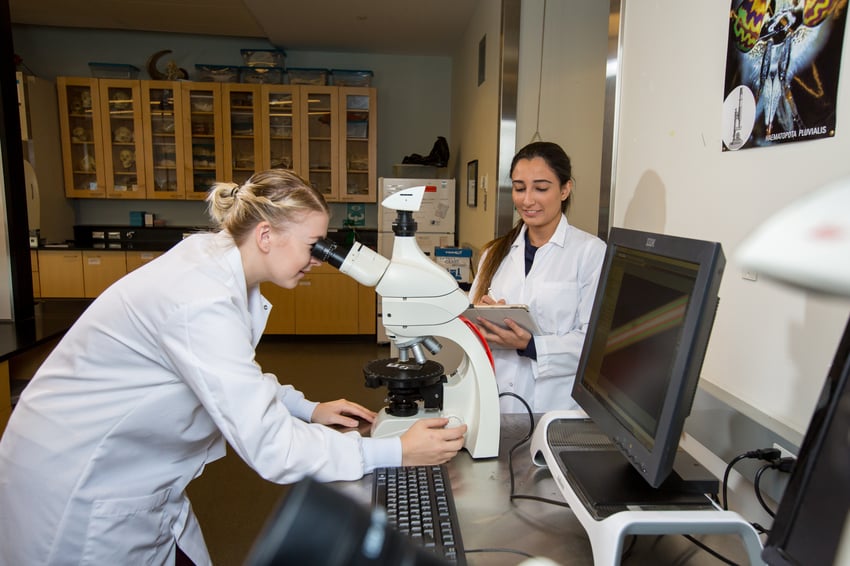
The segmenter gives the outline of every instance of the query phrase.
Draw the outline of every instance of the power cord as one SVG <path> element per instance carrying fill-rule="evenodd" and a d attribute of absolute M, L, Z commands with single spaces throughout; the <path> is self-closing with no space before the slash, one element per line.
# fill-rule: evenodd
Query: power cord
<path fill-rule="evenodd" d="M 499 393 L 499 397 L 507 396 L 515 398 L 521 402 L 529 416 L 530 424 L 528 433 L 509 449 L 508 456 L 509 461 L 510 493 L 509 499 L 513 501 L 519 499 L 532 500 L 568 508 L 571 506 L 566 502 L 531 495 L 515 493 L 515 476 L 513 466 L 513 455 L 516 449 L 531 439 L 535 426 L 533 413 L 527 402 L 520 396 L 512 392 Z M 774 460 L 780 457 L 779 449 L 767 449 L 748 452 L 737 457 L 729 465 L 724 476 L 724 489 L 723 496 L 725 508 L 726 494 L 726 486 L 729 472 L 734 464 L 743 459 L 757 457 L 764 458 L 771 455 L 775 450 Z M 682 535 L 687 539 L 722 562 L 735 566 L 737 565 L 700 541 L 689 535 Z M 467 553 L 476 552 L 511 552 L 522 553 L 507 549 L 489 548 L 491 549 L 480 549 L 466 550 Z M 636 536 L 633 536 L 628 548 L 624 552 L 622 558 L 627 557 L 631 552 L 636 541 Z"/>
<path fill-rule="evenodd" d="M 529 417 L 530 424 L 528 434 L 509 449 L 508 456 L 508 464 L 510 483 L 510 493 L 509 497 L 510 501 L 520 499 L 537 501 L 558 506 L 569 508 L 569 504 L 563 501 L 554 500 L 533 495 L 515 493 L 515 475 L 513 465 L 513 455 L 515 450 L 531 439 L 535 428 L 533 412 L 527 402 L 520 396 L 512 392 L 499 393 L 499 397 L 507 396 L 512 397 L 520 401 L 524 407 Z"/>
<path fill-rule="evenodd" d="M 728 479 L 732 469 L 740 461 L 746 459 L 758 459 L 773 462 L 780 459 L 781 453 L 779 449 L 773 448 L 764 448 L 746 452 L 738 455 L 732 459 L 726 467 L 723 478 L 722 487 L 722 504 L 724 510 L 728 510 Z"/>
<path fill-rule="evenodd" d="M 754 488 L 756 497 L 760 504 L 771 517 L 775 517 L 775 513 L 766 503 L 761 492 L 760 485 L 761 477 L 766 470 L 775 469 L 785 473 L 790 473 L 793 469 L 796 459 L 792 457 L 785 457 L 766 464 L 760 467 L 755 474 L 754 483 Z"/>

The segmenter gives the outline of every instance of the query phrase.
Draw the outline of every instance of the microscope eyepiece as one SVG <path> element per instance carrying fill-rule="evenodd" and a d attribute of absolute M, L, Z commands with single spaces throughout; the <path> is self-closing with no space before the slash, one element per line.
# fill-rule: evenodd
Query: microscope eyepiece
<path fill-rule="evenodd" d="M 317 241 L 313 246 L 311 251 L 311 255 L 322 262 L 326 262 L 335 268 L 339 269 L 345 260 L 350 250 L 347 248 L 342 248 L 333 241 L 326 238 Z"/>

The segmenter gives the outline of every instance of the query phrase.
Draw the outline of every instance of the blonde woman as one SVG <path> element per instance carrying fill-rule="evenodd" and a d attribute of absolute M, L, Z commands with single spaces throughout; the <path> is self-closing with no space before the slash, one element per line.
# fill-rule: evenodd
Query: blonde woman
<path fill-rule="evenodd" d="M 465 427 L 445 429 L 446 419 L 423 420 L 398 439 L 366 439 L 353 432 L 344 434 L 322 425 L 356 426 L 355 416 L 370 422 L 376 414 L 362 406 L 343 400 L 317 404 L 262 370 L 254 360 L 254 349 L 261 337 L 271 306 L 258 292 L 263 280 L 291 289 L 318 262 L 310 256 L 312 244 L 327 234 L 328 208 L 322 196 L 296 175 L 280 169 L 256 174 L 243 185 L 217 184 L 208 195 L 209 212 L 220 230 L 190 236 L 157 259 L 116 282 L 93 302 L 50 354 L 20 398 L 0 445 L 0 564 L 173 564 L 178 553 L 198 565 L 211 563 L 204 540 L 185 493 L 186 484 L 202 473 L 205 464 L 224 456 L 226 443 L 265 479 L 287 484 L 309 474 L 322 481 L 356 479 L 377 466 L 444 463 L 462 447 Z"/>

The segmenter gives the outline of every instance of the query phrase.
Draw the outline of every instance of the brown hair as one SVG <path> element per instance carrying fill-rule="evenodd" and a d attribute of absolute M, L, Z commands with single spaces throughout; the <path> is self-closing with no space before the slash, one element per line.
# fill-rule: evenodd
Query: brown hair
<path fill-rule="evenodd" d="M 291 171 L 280 169 L 273 169 L 254 174 L 242 185 L 231 183 L 217 183 L 211 187 L 206 198 L 209 214 L 218 229 L 226 229 L 231 235 L 239 246 L 259 222 L 266 221 L 276 228 L 284 228 L 286 224 L 299 221 L 301 215 L 310 212 L 320 212 L 329 213 L 329 208 L 323 196 L 306 181 Z"/>
<path fill-rule="evenodd" d="M 524 223 L 521 218 L 506 234 L 487 243 L 482 249 L 482 255 L 486 253 L 486 257 L 476 277 L 477 283 L 472 302 L 476 303 L 488 292 L 495 274 L 520 232 Z M 526 159 L 530 160 L 536 157 L 542 158 L 557 176 L 561 187 L 572 179 L 571 160 L 559 145 L 551 142 L 533 142 L 522 148 L 513 158 L 510 169 L 511 176 L 518 161 Z M 561 204 L 561 210 L 564 214 L 568 209 L 572 193 Z"/>

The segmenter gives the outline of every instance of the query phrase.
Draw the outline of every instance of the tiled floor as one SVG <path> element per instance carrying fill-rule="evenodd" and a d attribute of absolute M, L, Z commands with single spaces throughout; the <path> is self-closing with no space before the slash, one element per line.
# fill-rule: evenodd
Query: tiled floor
<path fill-rule="evenodd" d="M 390 357 L 390 347 L 377 345 L 372 337 L 322 337 L 306 339 L 299 337 L 271 337 L 263 340 L 257 350 L 257 360 L 265 371 L 274 373 L 282 383 L 292 384 L 311 400 L 326 401 L 345 397 L 377 411 L 383 404 L 386 389 L 369 389 L 365 387 L 362 369 L 364 364 L 374 359 Z M 229 449 L 226 457 L 209 465 L 203 474 L 189 485 L 188 493 L 201 525 L 214 563 L 219 566 L 241 565 L 266 518 L 286 491 L 286 487 L 264 481 Z"/>

